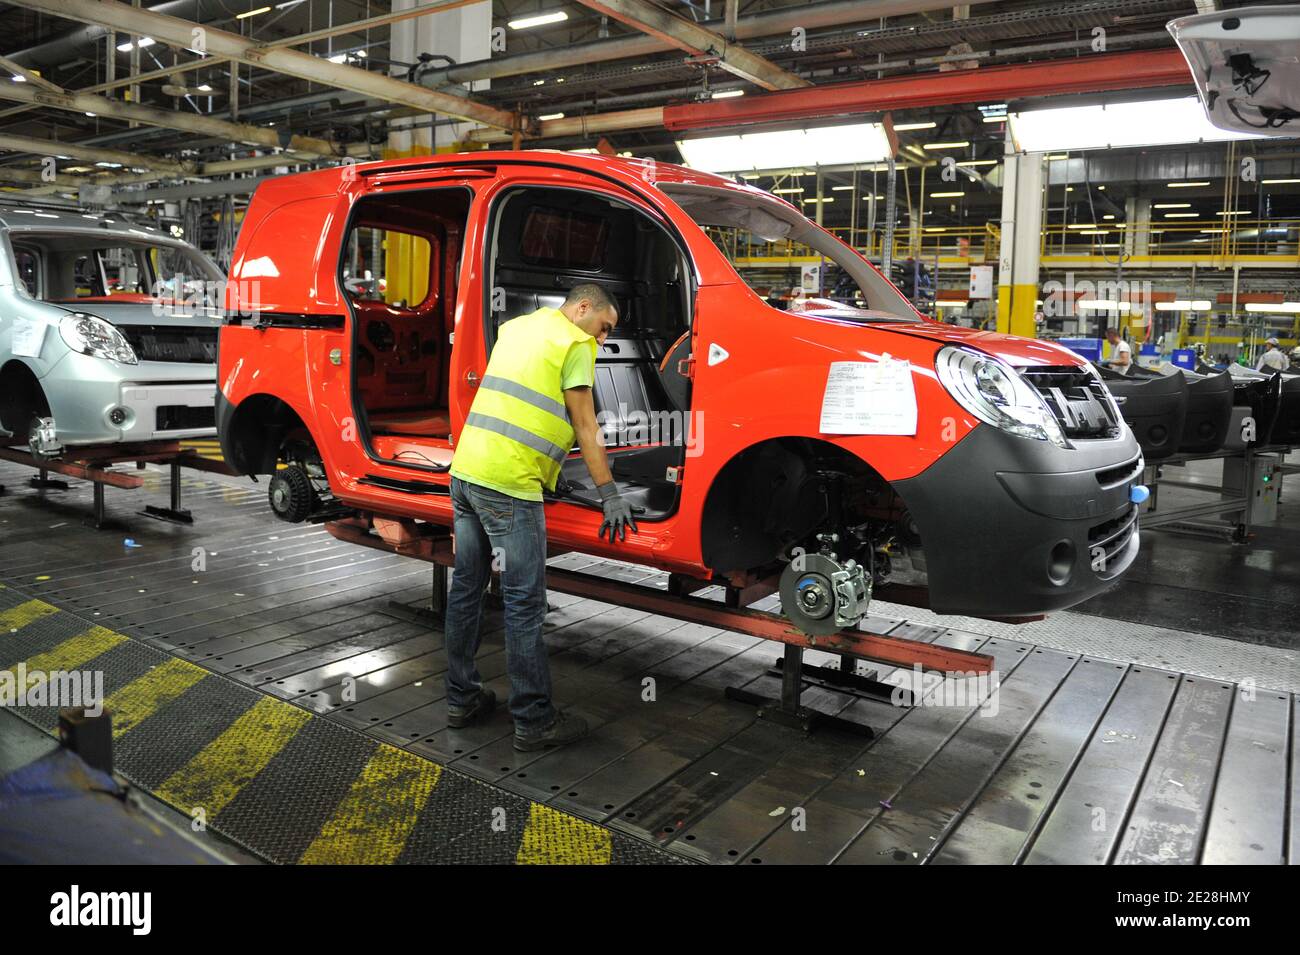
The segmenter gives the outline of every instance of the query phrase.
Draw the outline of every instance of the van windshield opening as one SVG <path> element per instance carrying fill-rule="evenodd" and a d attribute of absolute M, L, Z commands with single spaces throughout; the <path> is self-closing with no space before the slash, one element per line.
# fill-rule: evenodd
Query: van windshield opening
<path fill-rule="evenodd" d="M 770 196 L 708 185 L 660 183 L 658 187 L 701 227 L 725 256 L 742 281 L 773 307 L 796 313 L 863 322 L 922 322 L 903 295 L 855 251 L 796 211 Z M 802 269 L 802 264 L 773 263 L 773 259 L 800 260 L 816 266 L 815 271 Z"/>

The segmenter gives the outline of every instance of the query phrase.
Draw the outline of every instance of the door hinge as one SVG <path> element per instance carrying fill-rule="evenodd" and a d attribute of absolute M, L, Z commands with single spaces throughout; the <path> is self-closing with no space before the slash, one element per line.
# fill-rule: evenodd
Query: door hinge
<path fill-rule="evenodd" d="M 671 466 L 666 468 L 665 480 L 670 483 L 677 484 L 681 482 L 684 472 L 684 466 Z"/>
<path fill-rule="evenodd" d="M 695 360 L 692 356 L 684 359 L 679 360 L 677 367 L 677 373 L 681 376 L 693 381 L 695 366 Z"/>

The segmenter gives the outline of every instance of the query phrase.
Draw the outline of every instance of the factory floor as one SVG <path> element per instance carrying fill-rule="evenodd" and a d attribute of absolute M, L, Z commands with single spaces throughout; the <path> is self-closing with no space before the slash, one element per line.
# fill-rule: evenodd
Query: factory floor
<path fill-rule="evenodd" d="M 592 737 L 562 750 L 514 753 L 506 714 L 461 732 L 446 727 L 440 633 L 411 614 L 429 602 L 431 571 L 427 564 L 341 543 L 316 526 L 280 524 L 266 510 L 263 484 L 186 474 L 183 491 L 194 525 L 163 524 L 137 512 L 166 498 L 166 473 L 152 467 L 140 492 L 107 491 L 110 514 L 128 526 L 117 531 L 87 528 L 91 486 L 75 480 L 67 491 L 33 491 L 22 467 L 0 464 L 0 669 L 90 668 L 105 673 L 119 773 L 185 817 L 200 806 L 213 832 L 257 859 L 279 862 L 983 863 L 1285 862 L 1300 858 L 1300 750 L 1294 733 L 1300 666 L 1291 620 L 1300 601 L 1300 492 L 1248 546 L 1165 531 L 1143 531 L 1143 555 L 1121 587 L 1069 612 L 1019 626 L 875 603 L 865 626 L 895 635 L 993 655 L 1000 678 L 997 694 L 969 679 L 922 685 L 915 674 L 876 666 L 881 681 L 917 691 L 911 708 L 810 681 L 803 703 L 874 732 L 874 738 L 830 726 L 809 734 L 772 722 L 724 693 L 729 686 L 776 695 L 780 646 L 754 638 L 553 592 L 546 626 L 558 701 L 591 721 Z M 27 726 L 50 733 L 54 712 L 30 706 L 0 714 L 0 759 L 12 764 L 39 750 Z M 566 554 L 556 565 L 663 588 L 665 574 L 631 565 Z M 480 666 L 489 685 L 506 695 L 500 614 L 488 614 Z M 839 663 L 828 655 L 808 652 L 808 663 Z"/>

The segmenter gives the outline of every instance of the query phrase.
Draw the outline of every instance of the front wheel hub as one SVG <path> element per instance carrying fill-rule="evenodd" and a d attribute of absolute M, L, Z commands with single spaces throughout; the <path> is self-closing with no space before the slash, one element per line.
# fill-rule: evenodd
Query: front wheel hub
<path fill-rule="evenodd" d="M 866 612 L 870 597 L 871 582 L 863 567 L 850 560 L 842 564 L 832 553 L 803 554 L 786 567 L 781 577 L 779 589 L 784 613 L 802 632 L 812 635 L 827 635 L 857 623 Z"/>

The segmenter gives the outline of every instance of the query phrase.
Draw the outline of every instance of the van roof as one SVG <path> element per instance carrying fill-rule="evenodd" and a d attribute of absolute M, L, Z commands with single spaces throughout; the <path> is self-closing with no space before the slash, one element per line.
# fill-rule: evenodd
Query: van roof
<path fill-rule="evenodd" d="M 171 237 L 153 225 L 126 214 L 109 212 L 93 213 L 75 207 L 7 202 L 0 198 L 0 228 L 19 228 L 55 232 L 67 230 L 85 231 L 91 229 L 108 234 L 126 237 L 155 239 L 171 241 Z"/>

